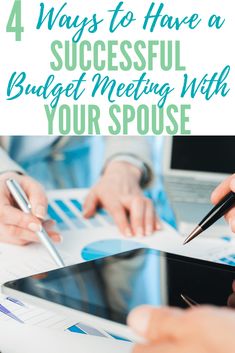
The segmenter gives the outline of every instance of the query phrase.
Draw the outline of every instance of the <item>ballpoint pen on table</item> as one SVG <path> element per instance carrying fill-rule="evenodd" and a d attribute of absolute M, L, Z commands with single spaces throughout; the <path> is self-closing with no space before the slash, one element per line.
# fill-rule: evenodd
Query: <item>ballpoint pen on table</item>
<path fill-rule="evenodd" d="M 28 214 L 32 212 L 32 207 L 24 191 L 16 180 L 12 179 L 8 179 L 6 182 L 7 187 L 16 203 L 23 212 Z M 55 247 L 45 229 L 44 230 L 43 226 L 41 230 L 36 232 L 36 234 L 53 259 L 59 267 L 63 267 L 66 265 L 65 264 L 61 256 Z"/>
<path fill-rule="evenodd" d="M 204 231 L 207 229 L 219 219 L 234 206 L 235 206 L 235 194 L 234 192 L 230 192 L 216 205 L 212 209 L 203 219 L 193 231 L 185 240 L 183 244 L 185 245 L 191 241 Z"/>

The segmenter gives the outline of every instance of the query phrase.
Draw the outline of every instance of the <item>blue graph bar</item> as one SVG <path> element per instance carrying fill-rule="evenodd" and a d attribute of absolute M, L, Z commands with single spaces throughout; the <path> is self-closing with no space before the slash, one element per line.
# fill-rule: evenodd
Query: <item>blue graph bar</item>
<path fill-rule="evenodd" d="M 78 323 L 68 328 L 66 331 L 69 331 L 75 333 L 88 335 L 92 336 L 103 337 L 108 337 L 101 332 L 95 328 L 82 323 Z M 121 341 L 132 342 L 128 339 L 120 336 L 115 335 L 111 333 L 108 333 L 111 337 L 117 340 L 123 340 Z"/>
<path fill-rule="evenodd" d="M 131 342 L 129 339 L 116 335 L 109 332 L 108 332 L 110 336 L 117 340 L 126 341 L 127 342 Z"/>
<path fill-rule="evenodd" d="M 219 261 L 223 263 L 231 266 L 235 266 L 235 262 L 234 255 L 230 255 L 227 257 L 221 258 Z"/>
<path fill-rule="evenodd" d="M 74 333 L 85 334 L 87 334 L 76 325 L 74 325 L 70 327 L 66 330 Z"/>
<path fill-rule="evenodd" d="M 79 212 L 82 212 L 83 211 L 83 207 L 81 203 L 77 200 L 76 199 L 72 199 L 70 200 L 73 205 L 77 208 Z"/>
<path fill-rule="evenodd" d="M 81 221 L 77 217 L 69 207 L 61 200 L 55 200 L 55 202 L 58 206 L 65 214 L 75 225 L 78 228 L 86 228 L 86 225 Z"/>
<path fill-rule="evenodd" d="M 83 207 L 81 203 L 77 200 L 75 199 L 71 199 L 70 201 L 76 208 L 79 212 L 82 212 L 83 211 Z M 92 217 L 90 219 L 89 217 L 89 221 L 93 224 L 92 225 L 96 227 L 102 226 L 101 224 L 96 218 Z"/>
<path fill-rule="evenodd" d="M 101 332 L 95 328 L 88 325 L 86 324 L 80 323 L 78 324 L 77 325 L 77 326 L 89 335 L 93 336 L 102 337 L 108 337 L 106 336 Z"/>
<path fill-rule="evenodd" d="M 12 297 L 8 297 L 5 299 L 13 303 L 23 307 L 26 307 L 26 305 L 22 302 L 17 299 L 16 299 Z"/>
<path fill-rule="evenodd" d="M 1 303 L 0 305 L 0 312 L 11 318 L 16 321 L 20 323 L 24 323 L 23 321 L 18 318 L 15 314 L 10 311 L 4 306 Z"/>
<path fill-rule="evenodd" d="M 54 209 L 50 204 L 48 207 L 48 213 L 49 217 L 55 221 L 60 229 L 63 230 L 69 230 L 69 227 L 67 225 Z"/>

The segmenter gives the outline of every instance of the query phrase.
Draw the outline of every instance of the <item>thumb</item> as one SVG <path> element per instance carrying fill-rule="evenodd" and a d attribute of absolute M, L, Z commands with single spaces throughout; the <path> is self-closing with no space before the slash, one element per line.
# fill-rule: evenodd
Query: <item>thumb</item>
<path fill-rule="evenodd" d="M 48 205 L 48 201 L 46 195 L 46 194 L 43 188 L 40 184 L 29 177 L 25 177 L 22 181 L 22 185 L 27 195 L 32 206 L 32 211 L 35 216 L 43 220 L 46 218 Z"/>
<path fill-rule="evenodd" d="M 143 337 L 149 341 L 158 341 L 163 340 L 169 338 L 174 338 L 178 337 L 177 330 L 182 330 L 182 325 L 178 323 L 180 323 L 180 318 L 184 315 L 182 310 L 175 308 L 155 308 L 145 305 L 139 307 L 135 309 L 129 314 L 128 319 L 128 324 L 135 332 Z"/>
<path fill-rule="evenodd" d="M 233 174 L 233 175 L 224 180 L 221 184 L 218 185 L 216 189 L 212 192 L 211 199 L 211 200 L 213 204 L 217 204 L 227 193 L 231 191 L 235 192 L 235 174 Z"/>

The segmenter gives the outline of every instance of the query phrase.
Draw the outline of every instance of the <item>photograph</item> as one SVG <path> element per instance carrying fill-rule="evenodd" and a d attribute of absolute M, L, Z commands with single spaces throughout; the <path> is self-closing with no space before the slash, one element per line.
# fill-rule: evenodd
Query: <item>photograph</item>
<path fill-rule="evenodd" d="M 233 6 L 232 2 L 193 0 L 134 1 L 84 0 L 2 0 L 0 4 L 0 98 L 0 353 L 233 353 L 235 349 L 235 142 L 233 114 L 235 82 L 232 75 L 235 62 L 235 48 L 230 39 L 233 28 Z"/>

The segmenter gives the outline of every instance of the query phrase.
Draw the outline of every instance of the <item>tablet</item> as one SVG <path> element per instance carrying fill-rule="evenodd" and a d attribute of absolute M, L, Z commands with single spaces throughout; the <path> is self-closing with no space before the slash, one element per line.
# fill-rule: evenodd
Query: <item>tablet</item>
<path fill-rule="evenodd" d="M 128 313 L 134 308 L 143 304 L 158 306 L 164 305 L 185 308 L 196 305 L 211 304 L 218 306 L 233 306 L 235 296 L 232 289 L 232 285 L 235 278 L 235 268 L 230 266 L 208 262 L 148 249 L 139 249 L 92 261 L 75 265 L 6 283 L 2 291 L 8 294 L 13 294 L 18 298 L 27 300 L 34 304 L 38 303 L 43 306 L 57 311 L 82 317 L 87 322 L 97 323 L 106 329 L 112 328 L 113 333 L 125 335 L 130 334 L 125 325 Z"/>

